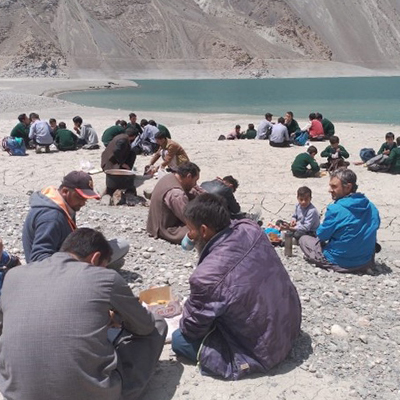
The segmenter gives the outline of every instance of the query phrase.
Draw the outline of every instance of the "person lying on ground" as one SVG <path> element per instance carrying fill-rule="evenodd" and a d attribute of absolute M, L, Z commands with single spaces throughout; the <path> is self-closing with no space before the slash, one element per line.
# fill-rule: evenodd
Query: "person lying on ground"
<path fill-rule="evenodd" d="M 288 130 L 289 135 L 292 136 L 296 131 L 300 131 L 300 127 L 298 123 L 293 117 L 294 115 L 292 111 L 287 111 L 285 115 L 285 124 Z"/>
<path fill-rule="evenodd" d="M 110 142 L 111 142 L 113 138 L 122 133 L 124 133 L 127 128 L 127 122 L 123 120 L 117 120 L 114 125 L 108 128 L 103 132 L 102 139 L 101 139 L 105 147 L 107 147 Z"/>
<path fill-rule="evenodd" d="M 320 141 L 324 139 L 324 132 L 322 124 L 316 117 L 316 113 L 310 113 L 309 116 L 309 122 L 303 128 L 301 131 L 307 131 L 309 135 L 309 139 L 313 141 Z"/>
<path fill-rule="evenodd" d="M 273 125 L 271 133 L 269 137 L 269 142 L 270 146 L 277 147 L 289 147 L 290 145 L 288 129 L 287 128 L 284 124 L 285 121 L 283 117 L 279 117 L 277 123 L 278 124 Z"/>
<path fill-rule="evenodd" d="M 264 140 L 268 139 L 271 132 L 273 126 L 272 119 L 273 114 L 269 113 L 265 113 L 265 119 L 260 122 L 257 129 L 257 134 L 256 139 L 263 140 Z"/>
<path fill-rule="evenodd" d="M 58 189 L 53 186 L 46 187 L 42 191 L 33 193 L 30 199 L 30 209 L 24 223 L 22 235 L 22 239 L 26 262 L 41 261 L 59 251 L 63 242 L 69 234 L 77 229 L 76 220 L 76 214 L 86 203 L 88 199 L 100 199 L 99 194 L 93 189 L 93 181 L 90 175 L 82 171 L 72 171 L 64 177 L 62 182 Z M 120 264 L 121 260 L 129 252 L 129 243 L 122 239 L 114 239 L 109 241 L 113 251 L 110 267 L 115 267 Z"/>
<path fill-rule="evenodd" d="M 153 172 L 155 172 L 160 168 L 162 169 L 169 168 L 175 171 L 180 165 L 186 162 L 190 161 L 184 149 L 176 142 L 170 139 L 168 139 L 166 133 L 161 131 L 155 134 L 155 138 L 156 142 L 159 147 L 158 151 L 154 154 L 148 166 L 146 166 L 146 170 L 152 169 Z M 162 162 L 158 167 L 153 167 L 160 157 L 162 158 Z"/>
<path fill-rule="evenodd" d="M 241 126 L 240 125 L 236 125 L 234 131 L 233 131 L 227 135 L 226 139 L 229 140 L 233 140 L 240 139 L 241 135 L 240 128 L 241 130 Z"/>
<path fill-rule="evenodd" d="M 328 139 L 335 134 L 335 129 L 334 125 L 331 121 L 326 118 L 325 119 L 321 113 L 316 113 L 317 120 L 320 121 L 323 127 L 324 133 L 324 139 Z"/>
<path fill-rule="evenodd" d="M 2 329 L 0 355 L 0 390 L 5 398 L 37 400 L 50 399 L 64 400 L 79 399 L 114 400 L 125 399 L 137 400 L 155 371 L 165 340 L 167 325 L 161 317 L 154 316 L 141 305 L 124 279 L 115 271 L 104 268 L 112 257 L 112 248 L 101 233 L 88 228 L 83 228 L 75 231 L 66 238 L 59 252 L 46 259 L 12 269 L 6 274 L 1 301 L 0 320 Z"/>
<path fill-rule="evenodd" d="M 55 138 L 55 143 L 59 151 L 65 151 L 76 150 L 77 148 L 77 141 L 78 139 L 76 135 L 71 130 L 67 129 L 66 125 L 64 122 L 60 122 L 58 126 L 58 127 Z"/>
<path fill-rule="evenodd" d="M 345 148 L 339 144 L 340 140 L 338 136 L 331 136 L 329 139 L 330 145 L 326 147 L 324 151 L 321 152 L 321 157 L 327 157 L 327 162 L 319 165 L 323 168 L 327 170 L 337 169 L 338 167 L 349 166 L 349 162 L 343 160 L 349 158 L 349 154 Z"/>
<path fill-rule="evenodd" d="M 257 131 L 254 128 L 254 124 L 250 123 L 249 125 L 248 123 L 248 128 L 245 133 L 242 133 L 240 137 L 240 139 L 255 139 L 257 135 Z"/>
<path fill-rule="evenodd" d="M 26 149 L 32 148 L 31 147 L 29 141 L 30 121 L 29 117 L 24 113 L 25 114 L 20 114 L 18 117 L 19 122 L 12 130 L 10 134 L 11 137 L 18 138 L 22 138 L 24 142 Z"/>
<path fill-rule="evenodd" d="M 183 238 L 188 232 L 184 217 L 184 209 L 188 202 L 204 190 L 196 186 L 200 175 L 200 170 L 198 166 L 191 162 L 187 162 L 180 165 L 175 172 L 166 175 L 158 181 L 151 195 L 151 199 L 147 223 L 147 232 L 155 238 L 160 238 L 168 241 L 174 244 L 180 244 Z"/>
<path fill-rule="evenodd" d="M 32 142 L 36 149 L 36 152 L 39 153 L 41 152 L 41 147 L 45 147 L 46 154 L 50 152 L 50 146 L 53 142 L 53 138 L 51 134 L 51 130 L 49 125 L 46 121 L 40 120 L 38 113 L 31 113 L 29 117 L 31 122 L 29 134 L 29 138 Z"/>
<path fill-rule="evenodd" d="M 161 124 L 157 123 L 153 120 L 149 120 L 149 124 L 153 126 L 158 128 L 159 130 L 159 132 L 165 133 L 166 137 L 166 138 L 171 139 L 171 135 L 170 132 L 167 127 Z"/>
<path fill-rule="evenodd" d="M 79 116 L 73 117 L 74 129 L 78 136 L 78 143 L 77 141 L 78 146 L 82 146 L 83 149 L 90 150 L 99 149 L 99 144 L 98 136 L 91 124 L 83 124 L 83 119 Z"/>
<path fill-rule="evenodd" d="M 201 374 L 235 380 L 248 376 L 253 373 L 264 373 L 287 357 L 300 331 L 301 317 L 301 306 L 297 292 L 278 256 L 262 229 L 255 222 L 245 219 L 231 222 L 230 215 L 223 199 L 215 195 L 206 193 L 199 196 L 187 205 L 184 213 L 189 229 L 189 237 L 194 241 L 199 257 L 198 265 L 190 279 L 190 295 L 184 305 L 180 328 L 172 334 L 172 349 L 177 355 L 199 363 Z"/>
<path fill-rule="evenodd" d="M 311 203 L 312 197 L 312 192 L 310 188 L 303 186 L 298 189 L 297 193 L 297 197 L 298 203 L 295 208 L 290 224 L 282 224 L 283 229 L 293 232 L 293 237 L 298 240 L 305 235 L 316 236 L 316 231 L 320 224 L 319 214 L 315 206 Z"/>
<path fill-rule="evenodd" d="M 317 148 L 314 146 L 309 146 L 307 152 L 297 155 L 291 167 L 292 172 L 294 176 L 299 178 L 318 177 L 320 176 L 320 168 L 318 164 L 315 160 L 315 157 L 318 152 Z M 310 168 L 307 167 L 310 166 Z"/>
<path fill-rule="evenodd" d="M 374 266 L 374 257 L 377 234 L 380 224 L 379 212 L 373 203 L 363 194 L 357 192 L 357 176 L 351 169 L 340 168 L 331 173 L 329 188 L 334 203 L 328 205 L 324 220 L 317 230 L 317 237 L 305 235 L 301 237 L 299 243 L 307 261 L 319 267 L 340 272 L 363 272 Z"/>

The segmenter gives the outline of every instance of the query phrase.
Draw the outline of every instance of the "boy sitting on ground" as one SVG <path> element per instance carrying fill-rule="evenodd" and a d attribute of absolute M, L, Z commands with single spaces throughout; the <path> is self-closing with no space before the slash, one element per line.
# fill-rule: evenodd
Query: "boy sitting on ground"
<path fill-rule="evenodd" d="M 396 142 L 397 140 L 397 147 L 393 148 L 390 152 L 389 156 L 383 161 L 384 164 L 389 166 L 388 172 L 395 174 L 400 174 L 400 137 L 397 137 Z"/>
<path fill-rule="evenodd" d="M 386 172 L 390 169 L 390 164 L 386 162 L 392 150 L 398 147 L 394 140 L 394 135 L 392 132 L 388 132 L 385 136 L 386 141 L 382 144 L 379 150 L 377 155 L 373 157 L 366 161 L 366 165 L 369 170 L 375 172 Z"/>
<path fill-rule="evenodd" d="M 66 128 L 66 124 L 64 122 L 60 122 L 56 133 L 55 140 L 55 141 L 57 148 L 61 151 L 76 150 L 77 148 L 77 142 L 78 138 L 76 134 Z"/>
<path fill-rule="evenodd" d="M 393 149 L 397 147 L 397 145 L 395 141 L 395 136 L 392 132 L 388 132 L 385 136 L 385 141 L 381 146 L 378 152 L 378 155 L 382 154 L 388 156 Z"/>
<path fill-rule="evenodd" d="M 326 169 L 330 171 L 334 170 L 340 167 L 345 167 L 349 166 L 349 162 L 343 161 L 349 157 L 349 154 L 343 146 L 339 145 L 339 137 L 335 136 L 331 136 L 329 140 L 330 141 L 330 145 L 326 147 L 326 149 L 321 153 L 321 157 L 328 157 L 327 163 L 320 164 L 320 167 Z"/>
<path fill-rule="evenodd" d="M 240 128 L 241 130 L 241 126 L 240 125 L 236 125 L 235 128 L 235 130 L 227 135 L 226 139 L 229 140 L 233 140 L 240 139 L 241 135 Z"/>
<path fill-rule="evenodd" d="M 240 140 L 241 139 L 254 139 L 256 138 L 257 132 L 254 127 L 254 124 L 250 123 L 249 125 L 248 123 L 248 128 L 245 133 L 241 134 Z"/>
<path fill-rule="evenodd" d="M 314 146 L 310 146 L 307 150 L 307 152 L 297 155 L 291 167 L 293 175 L 299 178 L 316 177 L 320 177 L 320 168 L 318 164 L 315 160 L 315 157 L 318 152 L 317 148 Z M 310 165 L 310 168 L 307 167 Z"/>
<path fill-rule="evenodd" d="M 303 186 L 298 189 L 297 193 L 297 197 L 298 203 L 295 208 L 290 224 L 284 223 L 282 224 L 282 228 L 293 232 L 293 237 L 298 240 L 302 235 L 316 236 L 316 231 L 320 224 L 320 220 L 318 211 L 315 207 L 311 202 L 312 196 L 312 192 L 310 188 Z"/>

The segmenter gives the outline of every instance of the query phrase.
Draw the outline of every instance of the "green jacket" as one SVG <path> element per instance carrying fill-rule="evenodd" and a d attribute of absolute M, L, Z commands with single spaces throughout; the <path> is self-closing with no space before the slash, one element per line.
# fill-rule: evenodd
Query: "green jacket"
<path fill-rule="evenodd" d="M 241 135 L 240 139 L 255 139 L 257 134 L 257 131 L 254 129 L 247 129 L 246 133 L 245 133 Z"/>
<path fill-rule="evenodd" d="M 168 129 L 168 128 L 161 124 L 157 124 L 157 129 L 158 127 L 159 131 L 166 134 L 167 138 L 171 139 L 171 135 L 169 130 Z"/>
<path fill-rule="evenodd" d="M 321 153 L 321 157 L 325 157 L 330 158 L 335 152 L 335 151 L 331 145 L 330 145 L 326 147 L 326 149 L 322 152 Z M 340 157 L 345 158 L 347 159 L 349 156 L 349 154 L 343 146 L 339 145 Z"/>
<path fill-rule="evenodd" d="M 114 137 L 120 134 L 125 132 L 125 128 L 119 125 L 115 125 L 110 127 L 105 130 L 102 136 L 102 141 L 105 146 L 106 146 L 111 142 Z"/>
<path fill-rule="evenodd" d="M 390 153 L 388 157 L 383 163 L 386 164 L 390 164 L 390 167 L 389 172 L 396 174 L 400 174 L 400 148 L 396 146 Z"/>
<path fill-rule="evenodd" d="M 13 128 L 10 134 L 11 137 L 20 137 L 24 139 L 28 139 L 29 135 L 29 131 L 30 127 L 20 122 Z"/>
<path fill-rule="evenodd" d="M 309 164 L 310 166 L 312 171 L 319 172 L 320 168 L 318 164 L 312 156 L 307 152 L 297 155 L 291 167 L 293 173 L 296 174 L 304 174 L 306 171 Z"/>
<path fill-rule="evenodd" d="M 325 118 L 323 118 L 321 122 L 323 127 L 324 133 L 325 136 L 328 137 L 333 136 L 335 133 L 335 128 L 333 123 L 329 120 Z"/>
<path fill-rule="evenodd" d="M 289 135 L 301 129 L 298 123 L 295 119 L 292 119 L 291 123 L 289 124 L 285 124 L 288 130 Z"/>
<path fill-rule="evenodd" d="M 71 150 L 76 149 L 77 136 L 71 131 L 67 129 L 57 129 L 57 130 L 55 138 L 55 143 L 56 143 L 59 150 Z"/>
<path fill-rule="evenodd" d="M 378 155 L 383 153 L 383 152 L 387 150 L 391 150 L 397 147 L 397 145 L 394 141 L 393 143 L 390 147 L 387 142 L 384 142 L 381 146 L 378 152 Z"/>

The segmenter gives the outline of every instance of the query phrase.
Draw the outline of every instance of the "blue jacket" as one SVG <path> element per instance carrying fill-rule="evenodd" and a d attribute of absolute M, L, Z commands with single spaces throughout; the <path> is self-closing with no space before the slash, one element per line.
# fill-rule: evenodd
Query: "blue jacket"
<path fill-rule="evenodd" d="M 184 306 L 180 327 L 183 334 L 192 339 L 204 339 L 199 352 L 199 361 L 202 373 L 235 380 L 256 372 L 265 372 L 284 359 L 287 355 L 300 331 L 301 315 L 301 307 L 297 292 L 277 254 L 267 237 L 257 224 L 246 219 L 232 222 L 231 226 L 214 236 L 208 243 L 201 253 L 198 265 L 190 279 L 190 296 Z"/>
<path fill-rule="evenodd" d="M 26 218 L 23 229 L 22 236 L 23 246 L 27 264 L 34 261 L 39 261 L 49 257 L 59 250 L 66 237 L 73 231 L 69 223 L 66 215 L 62 208 L 49 198 L 40 192 L 34 192 L 30 199 L 30 204 L 31 208 Z"/>
<path fill-rule="evenodd" d="M 377 208 L 362 193 L 355 193 L 338 200 L 328 206 L 324 220 L 317 231 L 317 235 L 320 240 L 328 243 L 323 248 L 323 254 L 328 261 L 344 268 L 352 268 L 360 266 L 370 261 L 373 256 L 375 248 L 377 232 L 380 225 L 380 218 Z"/>

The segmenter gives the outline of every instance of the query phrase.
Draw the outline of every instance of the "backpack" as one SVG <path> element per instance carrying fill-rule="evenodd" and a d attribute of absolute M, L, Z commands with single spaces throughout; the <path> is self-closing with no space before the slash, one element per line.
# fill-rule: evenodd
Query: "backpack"
<path fill-rule="evenodd" d="M 304 131 L 299 131 L 295 133 L 294 144 L 300 146 L 304 146 L 308 140 L 309 136 L 308 137 L 308 132 Z"/>
<path fill-rule="evenodd" d="M 3 150 L 7 152 L 11 156 L 25 156 L 26 154 L 26 148 L 23 139 L 21 138 L 15 137 L 17 138 L 11 137 L 5 137 L 2 141 L 2 146 Z"/>
<path fill-rule="evenodd" d="M 372 158 L 376 156 L 374 149 L 370 148 L 364 148 L 360 150 L 360 154 L 359 154 L 361 159 L 364 163 L 371 159 Z"/>

